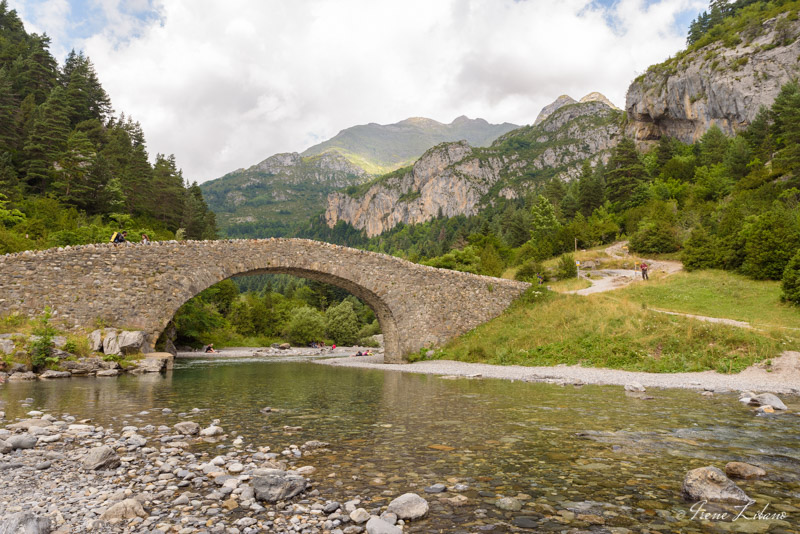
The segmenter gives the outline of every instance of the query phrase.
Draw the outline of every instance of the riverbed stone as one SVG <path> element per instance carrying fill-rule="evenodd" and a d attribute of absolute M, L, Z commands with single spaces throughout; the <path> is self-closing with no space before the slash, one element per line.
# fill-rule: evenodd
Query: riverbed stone
<path fill-rule="evenodd" d="M 367 522 L 366 527 L 366 532 L 369 534 L 402 534 L 402 529 L 394 525 L 389 523 L 378 517 L 372 515 Z"/>
<path fill-rule="evenodd" d="M 35 380 L 38 378 L 36 374 L 30 371 L 26 371 L 22 372 L 15 372 L 9 376 L 9 380 L 14 381 L 30 381 Z"/>
<path fill-rule="evenodd" d="M 122 355 L 119 347 L 117 330 L 111 329 L 105 329 L 105 332 L 103 342 L 103 352 L 107 355 Z"/>
<path fill-rule="evenodd" d="M 396 514 L 398 518 L 411 520 L 421 518 L 425 516 L 429 509 L 428 501 L 417 494 L 413 493 L 406 493 L 390 502 L 387 511 Z"/>
<path fill-rule="evenodd" d="M 181 434 L 186 435 L 195 435 L 199 434 L 200 430 L 200 426 L 198 423 L 191 421 L 184 421 L 178 423 L 174 425 L 174 429 Z"/>
<path fill-rule="evenodd" d="M 727 476 L 731 478 L 748 479 L 758 478 L 766 475 L 766 471 L 759 467 L 743 462 L 728 462 L 725 467 L 725 472 Z"/>
<path fill-rule="evenodd" d="M 254 489 L 256 499 L 262 501 L 273 503 L 282 500 L 289 499 L 305 491 L 308 487 L 308 482 L 304 477 L 278 470 L 271 470 L 272 472 L 264 476 L 257 476 L 253 478 L 251 483 Z"/>
<path fill-rule="evenodd" d="M 115 377 L 119 375 L 120 373 L 119 369 L 104 369 L 96 372 L 96 376 L 99 377 Z"/>
<path fill-rule="evenodd" d="M 357 508 L 356 510 L 352 511 L 349 515 L 350 518 L 354 523 L 359 524 L 366 522 L 370 519 L 370 514 L 363 508 Z"/>
<path fill-rule="evenodd" d="M 0 439 L 0 454 L 6 454 L 12 451 L 13 447 L 6 441 L 2 439 Z"/>
<path fill-rule="evenodd" d="M 0 353 L 8 355 L 13 354 L 15 350 L 15 344 L 13 340 L 9 339 L 0 339 Z"/>
<path fill-rule="evenodd" d="M 112 523 L 124 520 L 133 519 L 137 517 L 147 517 L 148 515 L 143 508 L 141 503 L 137 499 L 129 498 L 115 504 L 106 510 L 100 517 L 101 520 L 108 521 Z"/>
<path fill-rule="evenodd" d="M 630 392 L 644 392 L 647 390 L 646 389 L 641 383 L 637 382 L 630 382 L 626 384 L 625 383 L 624 390 Z"/>
<path fill-rule="evenodd" d="M 510 497 L 504 497 L 497 500 L 495 504 L 496 507 L 502 510 L 511 511 L 518 511 L 522 509 L 522 503 L 518 499 Z"/>
<path fill-rule="evenodd" d="M 726 502 L 743 504 L 752 501 L 743 491 L 718 468 L 710 466 L 690 470 L 685 476 L 682 487 L 682 493 L 688 500 L 697 501 Z"/>
<path fill-rule="evenodd" d="M 775 409 L 780 410 L 786 410 L 787 408 L 785 404 L 775 395 L 771 393 L 763 393 L 758 395 L 754 396 L 750 399 L 750 404 L 757 406 L 763 406 L 767 405 L 771 406 Z"/>
<path fill-rule="evenodd" d="M 73 375 L 68 371 L 59 371 L 50 369 L 41 374 L 40 378 L 44 379 L 48 379 L 67 378 L 71 377 Z"/>
<path fill-rule="evenodd" d="M 204 429 L 200 430 L 199 434 L 203 437 L 211 437 L 219 435 L 225 431 L 220 427 L 212 424 L 208 427 Z"/>
<path fill-rule="evenodd" d="M 92 448 L 87 454 L 83 462 L 84 468 L 88 470 L 111 469 L 118 467 L 121 464 L 120 459 L 116 452 L 110 447 L 106 445 Z"/>
<path fill-rule="evenodd" d="M 26 434 L 18 434 L 9 436 L 6 441 L 14 450 L 19 449 L 31 449 L 35 447 L 38 441 L 37 437 L 30 434 L 24 433 Z"/>
<path fill-rule="evenodd" d="M 31 512 L 19 512 L 0 522 L 0 534 L 48 534 L 53 530 L 50 518 L 38 516 Z"/>

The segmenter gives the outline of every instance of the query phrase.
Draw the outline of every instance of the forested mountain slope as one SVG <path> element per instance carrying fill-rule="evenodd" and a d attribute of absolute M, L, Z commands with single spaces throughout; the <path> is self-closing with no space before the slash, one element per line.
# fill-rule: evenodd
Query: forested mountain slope
<path fill-rule="evenodd" d="M 154 164 L 149 163 L 144 134 L 139 124 L 123 114 L 114 117 L 110 98 L 103 88 L 90 60 L 81 53 L 71 52 L 61 67 L 49 51 L 50 39 L 45 35 L 27 34 L 16 12 L 3 0 L 0 4 L 0 253 L 108 240 L 111 231 L 125 228 L 133 239 L 145 231 L 153 238 L 172 238 L 179 229 L 184 236 L 194 238 L 213 238 L 216 234 L 214 215 L 207 208 L 199 188 L 185 182 L 173 156 L 157 155 Z"/>

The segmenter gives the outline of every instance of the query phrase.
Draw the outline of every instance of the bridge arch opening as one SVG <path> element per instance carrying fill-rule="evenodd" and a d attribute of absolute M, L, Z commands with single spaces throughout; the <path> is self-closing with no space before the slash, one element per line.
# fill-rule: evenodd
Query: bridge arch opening
<path fill-rule="evenodd" d="M 315 281 L 342 289 L 360 300 L 373 311 L 380 327 L 384 342 L 384 353 L 386 361 L 402 357 L 398 332 L 397 322 L 388 304 L 378 295 L 372 291 L 350 280 L 325 272 L 302 268 L 280 266 L 247 270 L 233 274 L 219 280 L 212 277 L 193 278 L 191 283 L 187 284 L 181 298 L 173 300 L 167 308 L 159 326 L 159 330 L 151 334 L 154 342 L 164 333 L 181 307 L 207 289 L 224 280 L 257 275 L 267 275 L 284 274 L 303 279 Z"/>

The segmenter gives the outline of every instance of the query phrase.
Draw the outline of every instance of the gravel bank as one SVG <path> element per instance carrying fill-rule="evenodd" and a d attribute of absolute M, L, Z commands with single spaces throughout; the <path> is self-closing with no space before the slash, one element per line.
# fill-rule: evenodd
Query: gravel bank
<path fill-rule="evenodd" d="M 646 387 L 696 389 L 716 391 L 730 391 L 747 390 L 800 395 L 800 352 L 787 352 L 773 360 L 769 369 L 762 365 L 753 366 L 737 374 L 722 374 L 711 371 L 667 374 L 625 371 L 601 368 L 588 368 L 577 366 L 536 367 L 514 366 L 503 366 L 442 360 L 423 361 L 409 364 L 384 364 L 382 356 L 335 358 L 315 361 L 319 364 L 389 370 L 427 374 L 493 378 L 534 382 L 547 382 L 561 384 L 579 383 L 609 385 L 623 385 L 633 382 L 638 382 Z"/>

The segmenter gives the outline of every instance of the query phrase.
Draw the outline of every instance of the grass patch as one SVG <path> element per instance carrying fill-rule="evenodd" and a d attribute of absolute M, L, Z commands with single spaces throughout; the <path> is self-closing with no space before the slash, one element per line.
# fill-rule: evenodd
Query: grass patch
<path fill-rule="evenodd" d="M 780 302 L 780 281 L 756 281 L 737 274 L 719 270 L 705 270 L 688 273 L 682 272 L 645 284 L 637 284 L 618 291 L 616 295 L 645 304 L 649 307 L 700 315 L 745 321 L 756 327 L 774 327 L 800 329 L 800 309 Z"/>
<path fill-rule="evenodd" d="M 583 278 L 572 278 L 570 279 L 560 280 L 552 282 L 548 282 L 547 285 L 551 290 L 562 293 L 565 292 L 578 290 L 590 287 L 592 285 L 590 281 Z"/>
<path fill-rule="evenodd" d="M 728 373 L 738 372 L 756 362 L 775 357 L 782 352 L 799 346 L 796 339 L 786 337 L 785 332 L 762 332 L 699 321 L 650 311 L 637 302 L 599 294 L 588 296 L 563 295 L 535 289 L 530 290 L 501 316 L 452 341 L 436 353 L 434 358 L 507 365 L 549 366 L 563 364 L 653 372 L 682 372 L 712 370 Z"/>

